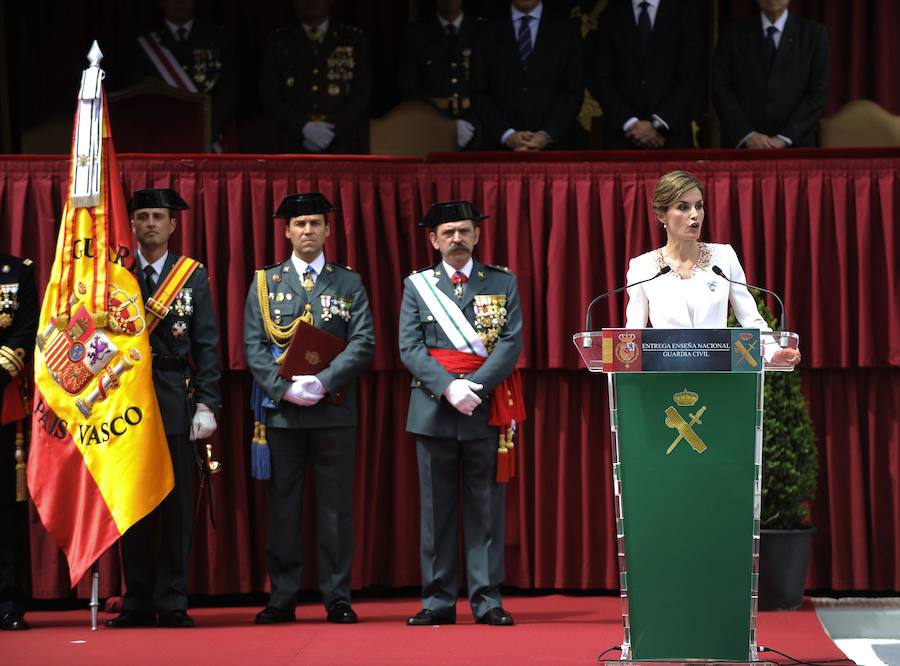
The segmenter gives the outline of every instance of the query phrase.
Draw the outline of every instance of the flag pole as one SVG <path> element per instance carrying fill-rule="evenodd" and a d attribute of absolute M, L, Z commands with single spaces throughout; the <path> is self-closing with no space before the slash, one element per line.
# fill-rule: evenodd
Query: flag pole
<path fill-rule="evenodd" d="M 98 622 L 99 598 L 99 580 L 100 576 L 99 561 L 95 561 L 91 567 L 91 594 L 89 606 L 91 613 L 91 631 L 96 631 Z"/>

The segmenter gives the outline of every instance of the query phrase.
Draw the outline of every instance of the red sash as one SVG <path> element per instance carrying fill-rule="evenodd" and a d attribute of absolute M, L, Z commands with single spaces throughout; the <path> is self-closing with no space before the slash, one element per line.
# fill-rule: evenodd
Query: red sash
<path fill-rule="evenodd" d="M 493 390 L 490 414 L 488 424 L 500 428 L 496 479 L 498 483 L 505 483 L 515 476 L 515 466 L 512 422 L 521 423 L 526 417 L 520 373 L 516 369 Z M 464 373 L 469 374 L 481 367 L 486 359 L 478 355 L 450 349 L 441 349 L 429 348 L 429 354 L 449 372 L 455 374 Z"/>

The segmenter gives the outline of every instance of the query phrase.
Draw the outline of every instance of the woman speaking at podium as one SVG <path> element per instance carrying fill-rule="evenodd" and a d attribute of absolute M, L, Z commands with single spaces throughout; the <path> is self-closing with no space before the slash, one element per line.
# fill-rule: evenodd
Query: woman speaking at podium
<path fill-rule="evenodd" d="M 626 310 L 626 328 L 644 328 L 650 322 L 654 328 L 726 328 L 729 301 L 741 326 L 768 332 L 772 330 L 760 315 L 753 297 L 742 283 L 746 282 L 744 271 L 733 248 L 728 244 L 707 243 L 699 241 L 705 213 L 703 199 L 705 191 L 701 183 L 687 171 L 673 171 L 662 176 L 656 184 L 652 198 L 652 205 L 656 218 L 665 230 L 667 239 L 665 246 L 630 259 L 626 284 L 647 280 L 628 289 L 629 301 Z M 797 349 L 781 349 L 772 339 L 764 348 L 765 360 L 781 365 L 795 365 L 801 358 Z"/>

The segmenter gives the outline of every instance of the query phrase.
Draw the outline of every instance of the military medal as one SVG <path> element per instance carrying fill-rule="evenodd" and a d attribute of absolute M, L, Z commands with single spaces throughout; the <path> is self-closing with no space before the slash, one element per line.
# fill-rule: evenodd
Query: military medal
<path fill-rule="evenodd" d="M 0 310 L 16 310 L 19 308 L 17 297 L 19 287 L 18 283 L 0 285 Z"/>
<path fill-rule="evenodd" d="M 352 300 L 350 299 L 329 295 L 319 296 L 322 308 L 321 317 L 322 321 L 328 321 L 337 316 L 345 321 L 350 321 L 352 305 Z"/>
<path fill-rule="evenodd" d="M 182 321 L 176 321 L 171 328 L 171 332 L 174 337 L 178 338 L 182 336 L 186 333 L 188 326 L 186 322 Z"/>
<path fill-rule="evenodd" d="M 328 84 L 327 93 L 332 96 L 336 96 L 340 94 L 340 86 L 334 83 Z"/>
<path fill-rule="evenodd" d="M 180 291 L 178 296 L 173 304 L 173 307 L 178 315 L 181 317 L 191 316 L 193 313 L 192 288 L 185 288 Z"/>
<path fill-rule="evenodd" d="M 451 281 L 454 285 L 454 293 L 457 299 L 460 300 L 464 297 L 465 285 L 468 279 L 466 275 L 460 271 L 456 271 L 451 277 Z"/>
<path fill-rule="evenodd" d="M 506 295 L 499 295 L 479 294 L 474 297 L 475 328 L 488 351 L 492 351 L 507 321 Z"/>
<path fill-rule="evenodd" d="M 7 313 L 2 313 L 0 316 L 0 328 L 5 328 L 11 325 L 13 321 L 13 316 Z"/>

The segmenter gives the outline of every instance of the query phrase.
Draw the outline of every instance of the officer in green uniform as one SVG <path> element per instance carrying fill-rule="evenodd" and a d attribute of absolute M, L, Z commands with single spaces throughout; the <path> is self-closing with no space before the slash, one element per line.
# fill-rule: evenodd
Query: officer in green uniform
<path fill-rule="evenodd" d="M 38 306 L 32 261 L 0 253 L 0 414 L 7 400 L 23 400 L 22 387 L 17 381 L 32 358 L 38 321 Z M 25 504 L 16 500 L 16 442 L 17 428 L 15 423 L 0 424 L 0 630 L 19 630 L 29 628 L 24 618 L 24 550 L 23 545 Z"/>
<path fill-rule="evenodd" d="M 194 621 L 188 614 L 188 561 L 192 530 L 193 479 L 197 465 L 194 442 L 208 439 L 217 428 L 215 415 L 220 409 L 218 333 L 206 269 L 200 264 L 182 286 L 169 310 L 150 335 L 154 384 L 174 470 L 174 488 L 157 509 L 130 528 L 121 539 L 126 590 L 122 613 L 107 622 L 107 627 L 120 628 L 156 625 L 155 610 L 159 611 L 159 626 L 192 628 Z M 173 189 L 144 189 L 134 193 L 128 205 L 132 228 L 138 241 L 134 271 L 140 284 L 144 302 L 148 303 L 164 283 L 180 257 L 168 250 L 168 241 L 176 226 L 175 213 L 189 207 Z M 154 556 L 154 523 L 161 520 L 162 526 L 158 560 Z"/>
<path fill-rule="evenodd" d="M 245 310 L 244 339 L 246 361 L 263 395 L 268 445 L 271 455 L 267 559 L 271 591 L 269 603 L 256 617 L 256 624 L 293 622 L 303 571 L 302 504 L 306 462 L 310 462 L 315 486 L 318 536 L 318 580 L 329 623 L 355 623 L 358 619 L 350 604 L 350 580 L 353 550 L 352 500 L 357 412 L 356 379 L 374 358 L 374 329 L 368 299 L 359 274 L 346 267 L 326 261 L 323 248 L 330 231 L 327 215 L 336 209 L 319 192 L 286 196 L 274 216 L 286 220 L 285 235 L 294 250 L 286 261 L 258 270 L 248 293 Z M 291 342 L 300 318 L 347 342 L 345 348 L 320 373 L 284 379 L 279 374 L 279 358 Z"/>
<path fill-rule="evenodd" d="M 457 121 L 457 145 L 459 149 L 477 150 L 477 120 L 471 103 L 470 80 L 470 67 L 472 55 L 483 19 L 463 14 L 461 0 L 437 0 L 435 14 L 424 18 L 410 25 L 405 31 L 398 75 L 399 90 L 404 99 L 424 101 L 430 104 L 447 116 Z"/>
<path fill-rule="evenodd" d="M 421 224 L 431 228 L 431 245 L 442 254 L 440 263 L 405 278 L 399 328 L 400 357 L 413 376 L 406 430 L 416 434 L 421 506 L 421 564 L 423 580 L 423 610 L 407 621 L 411 626 L 455 623 L 458 585 L 458 507 L 460 467 L 463 475 L 464 530 L 469 600 L 476 622 L 504 626 L 514 624 L 511 615 L 502 608 L 499 589 L 504 577 L 504 524 L 505 484 L 496 482 L 498 451 L 498 428 L 488 424 L 494 389 L 513 373 L 521 350 L 521 317 L 515 276 L 507 268 L 482 264 L 471 257 L 481 231 L 476 223 L 485 217 L 467 200 L 435 203 Z M 443 359 L 447 354 L 465 357 L 481 356 L 483 363 L 473 371 L 455 371 Z"/>
<path fill-rule="evenodd" d="M 356 28 L 332 22 L 328 16 L 331 0 L 293 0 L 299 23 L 278 29 L 269 37 L 261 58 L 260 88 L 264 109 L 274 122 L 279 149 L 284 152 L 333 153 L 368 153 L 368 110 L 372 89 L 372 69 L 367 41 L 363 32 Z"/>

